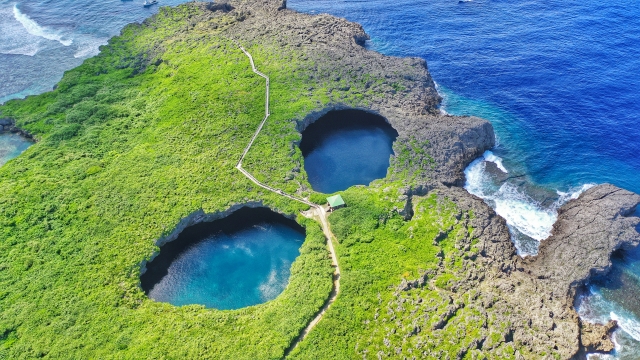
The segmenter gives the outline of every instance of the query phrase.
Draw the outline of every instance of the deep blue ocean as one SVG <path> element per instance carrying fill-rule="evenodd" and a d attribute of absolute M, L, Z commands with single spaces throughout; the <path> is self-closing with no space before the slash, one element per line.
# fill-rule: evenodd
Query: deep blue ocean
<path fill-rule="evenodd" d="M 508 220 L 514 240 L 521 255 L 535 254 L 538 242 L 548 237 L 557 207 L 592 184 L 608 182 L 636 192 L 640 191 L 640 2 L 583 0 L 578 1 L 434 0 L 430 1 L 404 0 L 394 1 L 288 0 L 289 8 L 310 13 L 325 12 L 361 23 L 372 38 L 367 47 L 388 55 L 421 57 L 425 59 L 444 99 L 442 110 L 449 113 L 481 116 L 491 121 L 497 132 L 498 146 L 469 167 L 467 189 L 483 198 Z M 66 70 L 77 65 L 128 22 L 140 21 L 157 9 L 143 9 L 140 1 L 107 0 L 100 2 L 83 0 L 13 1 L 0 0 L 0 101 L 49 90 Z M 591 293 L 577 306 L 584 317 L 592 321 L 619 320 L 622 329 L 616 332 L 617 358 L 637 359 L 640 352 L 640 309 L 635 305 L 640 297 L 640 255 L 629 254 L 615 260 L 616 272 L 612 275 L 624 280 L 591 284 Z M 162 5 L 172 5 L 182 1 L 161 0 Z M 494 169 L 508 172 L 508 181 Z"/>

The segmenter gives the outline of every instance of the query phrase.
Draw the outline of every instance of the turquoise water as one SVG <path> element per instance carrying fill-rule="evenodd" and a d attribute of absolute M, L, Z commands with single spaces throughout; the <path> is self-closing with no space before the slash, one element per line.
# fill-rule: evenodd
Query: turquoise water
<path fill-rule="evenodd" d="M 637 291 L 628 291 L 632 289 L 640 288 L 640 249 L 636 249 L 617 253 L 613 258 L 613 267 L 611 271 L 606 277 L 595 279 L 588 287 L 586 292 L 576 302 L 577 309 L 582 318 L 592 322 L 605 323 L 611 320 L 616 320 L 620 329 L 614 333 L 614 340 L 616 344 L 618 358 L 622 359 L 637 360 L 639 355 L 640 343 L 640 304 Z"/>
<path fill-rule="evenodd" d="M 4 165 L 8 161 L 18 156 L 30 146 L 34 143 L 33 142 L 23 137 L 16 134 L 6 133 L 0 135 L 0 166 Z"/>
<path fill-rule="evenodd" d="M 200 224 L 186 230 L 174 241 L 162 247 L 159 256 L 147 265 L 147 271 L 141 278 L 142 287 L 151 299 L 179 306 L 197 304 L 221 310 L 236 309 L 259 304 L 275 299 L 287 287 L 291 265 L 298 255 L 305 236 L 304 231 L 294 222 L 267 213 L 263 210 L 240 210 L 228 218 L 211 223 Z"/>
<path fill-rule="evenodd" d="M 382 117 L 361 111 L 353 110 L 331 111 L 306 128 L 303 132 L 300 147 L 305 159 L 304 166 L 307 173 L 309 182 L 314 190 L 328 194 L 343 190 L 355 185 L 368 185 L 371 181 L 385 177 L 390 163 L 390 157 L 393 153 L 392 145 L 398 134 Z"/>

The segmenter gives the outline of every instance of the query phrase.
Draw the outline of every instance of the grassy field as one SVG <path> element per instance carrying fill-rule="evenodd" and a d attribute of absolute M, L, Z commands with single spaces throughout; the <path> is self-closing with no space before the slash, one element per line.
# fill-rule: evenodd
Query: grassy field
<path fill-rule="evenodd" d="M 331 289 L 331 268 L 319 225 L 306 221 L 307 239 L 293 268 L 289 287 L 278 299 L 263 305 L 235 311 L 209 310 L 199 306 L 176 307 L 150 301 L 138 287 L 140 264 L 157 250 L 154 241 L 171 231 L 181 219 L 201 209 L 209 213 L 224 210 L 236 203 L 259 201 L 284 213 L 295 214 L 301 209 L 300 205 L 258 189 L 233 167 L 264 114 L 264 81 L 251 72 L 246 58 L 234 44 L 210 29 L 215 25 L 221 30 L 235 19 L 223 16 L 200 25 L 204 30 L 180 31 L 188 18 L 202 10 L 187 5 L 170 10 L 165 10 L 146 26 L 129 26 L 102 51 L 101 55 L 66 73 L 55 91 L 21 101 L 11 101 L 0 108 L 2 115 L 15 118 L 19 126 L 36 135 L 40 141 L 18 158 L 0 168 L 0 324 L 0 355 L 9 358 L 57 357 L 96 358 L 115 356 L 161 358 L 208 357 L 278 358 L 326 299 Z M 286 164 L 273 163 L 269 166 L 293 167 L 290 158 Z M 255 152 L 268 153 L 264 145 L 256 145 Z"/>
<path fill-rule="evenodd" d="M 290 282 L 283 294 L 271 302 L 235 311 L 221 311 L 195 306 L 176 307 L 148 300 L 138 285 L 141 263 L 158 250 L 155 241 L 171 232 L 182 219 L 200 210 L 211 214 L 248 201 L 258 201 L 280 212 L 296 215 L 304 206 L 258 188 L 233 168 L 264 114 L 264 80 L 252 73 L 247 58 L 222 32 L 238 20 L 231 15 L 205 16 L 198 6 L 183 5 L 173 9 L 162 8 L 158 15 L 141 25 L 130 25 L 95 57 L 65 74 L 55 91 L 0 105 L 0 115 L 16 119 L 18 126 L 35 135 L 40 142 L 0 169 L 0 358 L 176 358 L 278 359 L 322 305 L 331 290 L 331 264 L 319 224 L 297 216 L 308 232 L 306 240 L 292 268 Z M 396 287 L 404 281 L 432 273 L 434 287 L 424 287 L 420 296 L 431 298 L 435 318 L 448 309 L 450 297 L 443 295 L 461 272 L 454 247 L 458 238 L 469 239 L 469 231 L 455 218 L 461 214 L 448 200 L 431 196 L 416 203 L 416 215 L 408 222 L 397 214 L 399 183 L 380 181 L 370 188 L 356 187 L 343 194 L 349 206 L 329 217 L 339 242 L 338 249 L 342 272 L 342 293 L 320 324 L 291 355 L 297 358 L 360 358 L 367 353 L 373 358 L 378 351 L 390 352 L 387 342 L 402 343 L 413 315 L 398 313 L 394 335 L 389 335 L 388 303 L 398 300 Z M 320 201 L 324 196 L 312 193 L 302 166 L 294 120 L 331 102 L 327 85 L 297 74 L 308 65 L 289 50 L 250 48 L 259 69 L 271 77 L 272 115 L 245 162 L 245 167 L 267 184 Z M 464 345 L 446 342 L 447 332 L 436 332 L 428 346 L 451 356 Z M 474 323 L 465 324 L 467 332 L 473 332 Z M 443 228 L 451 235 L 438 239 Z M 363 84 L 370 79 L 363 73 Z"/>
<path fill-rule="evenodd" d="M 369 188 L 355 187 L 344 192 L 343 196 L 349 207 L 335 212 L 330 218 L 332 229 L 341 243 L 337 248 L 342 272 L 341 293 L 331 309 L 310 335 L 291 356 L 297 359 L 316 359 L 320 353 L 323 358 L 363 358 L 488 359 L 515 359 L 515 349 L 504 341 L 509 335 L 509 324 L 484 309 L 477 299 L 479 292 L 466 284 L 465 279 L 476 271 L 475 259 L 479 251 L 472 229 L 468 224 L 474 213 L 462 211 L 446 197 L 433 193 L 423 198 L 414 198 L 415 215 L 407 221 L 395 210 L 404 204 L 397 202 L 398 184 L 378 182 Z"/>

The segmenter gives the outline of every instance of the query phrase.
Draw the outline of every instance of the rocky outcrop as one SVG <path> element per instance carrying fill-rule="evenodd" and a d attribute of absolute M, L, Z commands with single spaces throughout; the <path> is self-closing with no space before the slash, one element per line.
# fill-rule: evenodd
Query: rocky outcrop
<path fill-rule="evenodd" d="M 463 220 L 474 229 L 473 235 L 460 240 L 456 247 L 462 260 L 461 281 L 446 294 L 457 307 L 442 316 L 442 323 L 431 331 L 442 330 L 461 306 L 475 309 L 486 318 L 485 328 L 464 352 L 501 356 L 499 342 L 512 345 L 517 358 L 572 358 L 586 349 L 605 351 L 611 348 L 606 335 L 611 329 L 595 325 L 582 325 L 572 303 L 576 287 L 588 279 L 592 271 L 603 272 L 610 266 L 610 254 L 618 248 L 637 244 L 640 240 L 636 227 L 640 219 L 629 216 L 640 197 L 609 185 L 595 187 L 562 208 L 551 238 L 543 242 L 538 256 L 522 259 L 517 254 L 505 222 L 480 199 L 455 186 L 463 186 L 465 166 L 494 145 L 495 137 L 491 124 L 479 118 L 447 116 L 440 113 L 438 107 L 441 100 L 424 60 L 415 58 L 393 58 L 369 51 L 362 46 L 368 37 L 361 26 L 326 14 L 308 15 L 286 10 L 281 1 L 232 1 L 232 12 L 244 13 L 243 21 L 226 30 L 225 34 L 241 43 L 259 57 L 262 49 L 293 48 L 297 58 L 273 60 L 303 62 L 295 76 L 314 79 L 327 89 L 331 102 L 305 112 L 292 120 L 299 132 L 329 111 L 355 108 L 381 115 L 399 132 L 392 167 L 408 185 L 401 196 L 406 200 L 407 207 L 398 210 L 407 219 L 413 215 L 411 197 L 433 191 L 455 202 L 461 210 L 470 210 L 475 216 Z M 427 285 L 427 278 L 436 274 L 425 274 L 424 278 L 406 281 L 397 286 L 394 296 L 401 303 L 403 294 Z M 501 319 L 500 340 L 493 340 L 496 329 L 489 326 L 491 319 Z M 470 258 L 467 252 L 473 241 L 478 241 L 479 254 Z M 360 102 L 352 98 L 353 93 L 366 93 Z M 421 336 L 419 326 L 410 336 Z M 268 66 L 270 59 L 262 59 Z M 275 98 L 273 107 L 279 106 Z"/>
<path fill-rule="evenodd" d="M 456 257 L 462 264 L 452 275 L 460 280 L 448 291 L 439 290 L 426 280 L 451 271 L 443 268 L 414 280 L 405 280 L 396 287 L 393 300 L 387 306 L 392 309 L 401 308 L 403 303 L 415 304 L 429 301 L 431 295 L 420 301 L 422 287 L 427 286 L 459 309 L 472 313 L 474 320 L 482 324 L 473 335 L 465 335 L 469 346 L 462 349 L 462 354 L 470 354 L 472 358 L 501 358 L 515 351 L 515 359 L 571 359 L 582 359 L 587 352 L 609 352 L 613 347 L 610 336 L 617 324 L 589 324 L 581 321 L 574 307 L 575 292 L 593 275 L 606 273 L 611 265 L 609 256 L 617 249 L 640 245 L 639 218 L 632 215 L 640 200 L 640 196 L 610 185 L 600 185 L 589 190 L 560 209 L 559 218 L 551 237 L 542 243 L 539 255 L 523 259 L 517 255 L 504 219 L 500 217 L 480 199 L 459 188 L 438 188 L 434 190 L 441 198 L 453 201 L 463 213 L 457 215 L 466 227 L 474 228 L 473 234 L 456 240 Z M 417 330 L 408 335 L 413 341 L 390 346 L 408 346 L 425 342 L 437 342 L 448 333 L 465 331 L 464 311 L 441 309 L 424 320 L 417 311 L 413 321 Z M 424 332 L 433 316 L 443 318 L 440 327 Z M 470 256 L 469 252 L 476 240 L 479 251 L 476 256 Z M 439 352 L 427 352 L 416 347 L 426 356 L 439 357 Z M 473 217 L 463 216 L 466 211 L 473 213 Z"/>
<path fill-rule="evenodd" d="M 581 321 L 580 325 L 581 331 L 581 343 L 582 347 L 580 351 L 580 355 L 591 353 L 607 353 L 613 351 L 615 346 L 610 337 L 617 327 L 617 322 L 611 321 L 606 324 L 593 324 Z"/>
<path fill-rule="evenodd" d="M 437 289 L 446 305 L 432 315 L 439 320 L 428 326 L 419 326 L 420 321 L 432 319 L 431 314 L 412 313 L 417 324 L 407 336 L 422 337 L 428 343 L 441 331 L 444 337 L 451 333 L 466 334 L 463 338 L 474 337 L 458 356 L 502 358 L 510 351 L 518 359 L 541 358 L 571 358 L 588 351 L 607 351 L 612 347 L 608 337 L 611 327 L 581 323 L 573 304 L 576 289 L 594 274 L 606 272 L 610 266 L 610 255 L 615 250 L 640 243 L 640 235 L 637 230 L 640 219 L 631 215 L 640 200 L 640 196 L 608 185 L 594 187 L 561 208 L 558 221 L 550 238 L 544 241 L 537 256 L 523 259 L 517 255 L 505 221 L 480 199 L 460 188 L 464 181 L 464 170 L 468 164 L 495 144 L 494 130 L 487 121 L 473 117 L 458 117 L 441 114 L 437 108 L 441 100 L 423 59 L 388 57 L 366 49 L 363 45 L 368 37 L 361 26 L 333 16 L 300 14 L 286 9 L 286 3 L 281 0 L 240 0 L 214 6 L 202 4 L 205 16 L 229 15 L 238 21 L 222 32 L 224 37 L 238 41 L 259 60 L 261 69 L 296 62 L 295 72 L 276 71 L 270 75 L 272 84 L 297 77 L 326 90 L 329 101 L 311 106 L 289 121 L 299 132 L 329 111 L 355 108 L 382 115 L 400 134 L 394 146 L 395 158 L 392 162 L 392 178 L 407 180 L 407 186 L 400 195 L 407 205 L 398 211 L 408 220 L 413 213 L 411 198 L 433 192 L 454 202 L 461 211 L 458 221 L 474 231 L 456 238 L 456 258 L 461 260 L 454 276 L 458 280 L 447 289 Z M 393 289 L 394 298 L 388 308 L 400 308 L 402 303 L 417 299 L 406 294 L 431 286 L 430 280 L 442 274 L 435 270 L 417 279 L 404 281 Z M 214 218 L 198 212 L 182 222 L 176 231 L 159 242 L 170 241 L 189 224 Z M 469 310 L 481 328 L 471 336 L 466 328 L 466 318 L 455 322 L 457 314 Z M 273 113 L 280 106 L 287 106 L 285 101 L 275 97 L 270 100 Z M 306 96 L 310 88 L 291 89 L 293 96 Z M 446 332 L 448 326 L 460 326 L 460 331 Z M 424 355 L 438 358 L 438 353 Z"/>
<path fill-rule="evenodd" d="M 424 60 L 419 58 L 399 58 L 386 56 L 366 49 L 363 45 L 368 38 L 361 25 L 325 14 L 309 15 L 287 10 L 281 0 L 232 1 L 233 12 L 247 14 L 243 21 L 227 29 L 224 33 L 252 50 L 253 56 L 260 56 L 261 49 L 273 49 L 290 48 L 297 56 L 292 61 L 308 64 L 299 68 L 292 76 L 316 79 L 319 86 L 326 87 L 332 103 L 302 113 L 295 119 L 297 131 L 301 131 L 328 111 L 355 108 L 381 115 L 400 133 L 395 147 L 396 159 L 410 159 L 410 161 L 393 161 L 393 167 L 398 173 L 410 168 L 410 182 L 415 185 L 462 185 L 464 181 L 464 168 L 486 150 L 494 146 L 495 138 L 491 125 L 485 120 L 474 117 L 458 117 L 441 114 L 438 108 L 441 100 Z M 353 98 L 354 94 L 366 94 L 359 100 Z M 273 107 L 278 106 L 277 99 L 272 99 Z M 307 89 L 301 89 L 301 97 Z M 279 81 L 272 77 L 272 82 Z"/>
<path fill-rule="evenodd" d="M 618 248 L 636 246 L 640 241 L 640 234 L 636 229 L 640 221 L 637 217 L 631 216 L 640 202 L 640 195 L 606 184 L 588 190 L 577 199 L 568 203 L 559 210 L 558 219 L 553 228 L 552 235 L 549 239 L 541 243 L 538 256 L 523 260 L 525 270 L 532 276 L 545 280 L 557 287 L 552 291 L 562 293 L 579 285 L 593 274 L 607 272 L 611 265 L 610 254 Z"/>
<path fill-rule="evenodd" d="M 35 140 L 34 136 L 31 134 L 15 126 L 15 123 L 13 119 L 7 118 L 3 118 L 1 119 L 0 120 L 0 133 L 7 132 L 11 133 L 18 134 L 28 139 L 30 139 Z"/>

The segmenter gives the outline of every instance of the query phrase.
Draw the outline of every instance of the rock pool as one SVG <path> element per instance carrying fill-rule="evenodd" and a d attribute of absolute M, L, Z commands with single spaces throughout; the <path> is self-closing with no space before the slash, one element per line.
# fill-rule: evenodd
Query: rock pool
<path fill-rule="evenodd" d="M 147 270 L 141 277 L 141 285 L 149 297 L 157 301 L 170 303 L 177 306 L 196 304 L 223 310 L 241 308 L 266 302 L 275 298 L 284 290 L 288 283 L 291 265 L 299 254 L 299 249 L 305 238 L 304 229 L 294 221 L 264 208 L 243 208 L 224 218 L 212 222 L 196 224 L 184 230 L 177 239 L 162 246 L 159 255 L 146 265 Z"/>
<path fill-rule="evenodd" d="M 300 148 L 305 159 L 305 169 L 308 175 L 309 181 L 314 190 L 325 193 L 332 193 L 346 189 L 354 185 L 367 185 L 373 180 L 385 177 L 390 163 L 390 157 L 393 153 L 392 145 L 399 134 L 381 116 L 358 110 L 331 111 L 307 127 L 302 133 Z"/>

